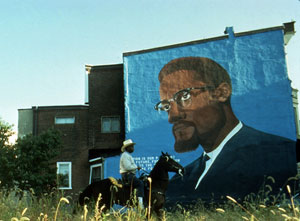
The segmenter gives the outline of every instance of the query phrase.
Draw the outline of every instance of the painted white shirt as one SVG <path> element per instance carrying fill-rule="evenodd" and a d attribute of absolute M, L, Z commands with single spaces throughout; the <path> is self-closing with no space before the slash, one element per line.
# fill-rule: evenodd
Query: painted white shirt
<path fill-rule="evenodd" d="M 206 166 L 204 171 L 200 177 L 199 178 L 197 183 L 195 187 L 196 190 L 201 181 L 208 171 L 219 154 L 222 150 L 226 143 L 242 128 L 243 125 L 242 124 L 240 120 L 239 122 L 235 128 L 233 128 L 233 129 L 225 138 L 216 149 L 208 153 L 207 154 L 204 150 L 203 154 L 205 155 L 206 153 L 210 158 L 210 159 L 206 161 Z"/>
<path fill-rule="evenodd" d="M 137 166 L 134 162 L 133 158 L 130 153 L 129 153 L 125 151 L 125 152 L 122 153 L 120 160 L 120 173 L 130 172 L 135 173 L 137 168 Z"/>

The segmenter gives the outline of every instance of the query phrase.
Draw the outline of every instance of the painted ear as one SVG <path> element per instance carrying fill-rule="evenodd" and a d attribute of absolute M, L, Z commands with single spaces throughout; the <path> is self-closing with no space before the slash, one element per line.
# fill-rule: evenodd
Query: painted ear
<path fill-rule="evenodd" d="M 165 156 L 165 152 L 164 154 L 161 150 L 162 155 Z"/>
<path fill-rule="evenodd" d="M 222 83 L 215 89 L 214 96 L 217 100 L 221 102 L 225 102 L 230 98 L 232 91 L 231 87 L 228 83 L 224 82 Z"/>

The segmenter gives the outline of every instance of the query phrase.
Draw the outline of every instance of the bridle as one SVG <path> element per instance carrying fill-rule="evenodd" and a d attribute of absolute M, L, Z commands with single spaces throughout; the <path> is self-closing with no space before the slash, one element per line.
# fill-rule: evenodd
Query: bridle
<path fill-rule="evenodd" d="M 183 171 L 180 167 L 179 165 L 172 165 L 172 166 L 176 171 L 177 169 L 178 174 L 181 176 L 183 176 L 183 172 L 182 174 Z M 169 156 L 163 156 L 166 157 L 166 162 L 170 161 L 169 160 Z"/>

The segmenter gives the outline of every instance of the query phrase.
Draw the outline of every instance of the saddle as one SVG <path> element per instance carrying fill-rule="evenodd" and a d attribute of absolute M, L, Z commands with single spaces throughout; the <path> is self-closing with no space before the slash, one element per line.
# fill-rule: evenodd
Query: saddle
<path fill-rule="evenodd" d="M 122 176 L 121 180 L 120 178 L 120 183 L 122 183 L 122 185 L 126 187 L 130 187 L 132 184 L 132 179 L 128 179 L 130 178 L 126 176 L 124 177 Z"/>
<path fill-rule="evenodd" d="M 131 181 L 129 180 L 117 179 L 113 177 L 108 177 L 108 178 L 112 184 L 118 187 L 118 188 L 129 187 L 131 186 Z M 144 174 L 143 174 L 138 178 L 143 181 L 144 185 L 148 190 L 149 188 L 149 183 L 147 179 L 147 176 Z"/>
<path fill-rule="evenodd" d="M 118 180 L 113 177 L 108 177 L 108 178 L 113 185 L 119 188 L 122 188 L 123 186 L 123 185 L 122 181 L 118 179 Z"/>
<path fill-rule="evenodd" d="M 108 177 L 108 178 L 112 184 L 113 185 L 119 188 L 123 188 L 132 186 L 131 185 L 131 182 L 127 180 L 119 179 L 117 179 L 113 177 Z"/>

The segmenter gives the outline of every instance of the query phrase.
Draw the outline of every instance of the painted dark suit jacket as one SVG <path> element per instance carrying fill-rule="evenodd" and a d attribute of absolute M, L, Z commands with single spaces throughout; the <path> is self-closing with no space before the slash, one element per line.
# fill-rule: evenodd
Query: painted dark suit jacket
<path fill-rule="evenodd" d="M 295 176 L 297 172 L 295 146 L 295 142 L 285 138 L 265 133 L 243 125 L 240 131 L 236 134 L 227 142 L 201 182 L 195 191 L 195 186 L 198 180 L 199 176 L 195 176 L 199 163 L 199 158 L 185 167 L 185 175 L 182 177 L 175 175 L 171 180 L 169 184 L 166 196 L 167 204 L 171 205 L 176 202 L 184 204 L 189 204 L 199 199 L 204 202 L 209 202 L 213 201 L 217 203 L 225 201 L 227 196 L 231 196 L 237 200 L 241 200 L 251 193 L 257 194 L 261 188 L 268 184 L 272 185 L 272 194 L 277 194 L 289 178 Z M 275 179 L 275 183 L 270 179 L 265 178 L 271 176 Z M 264 189 L 267 191 L 271 189 Z"/>

